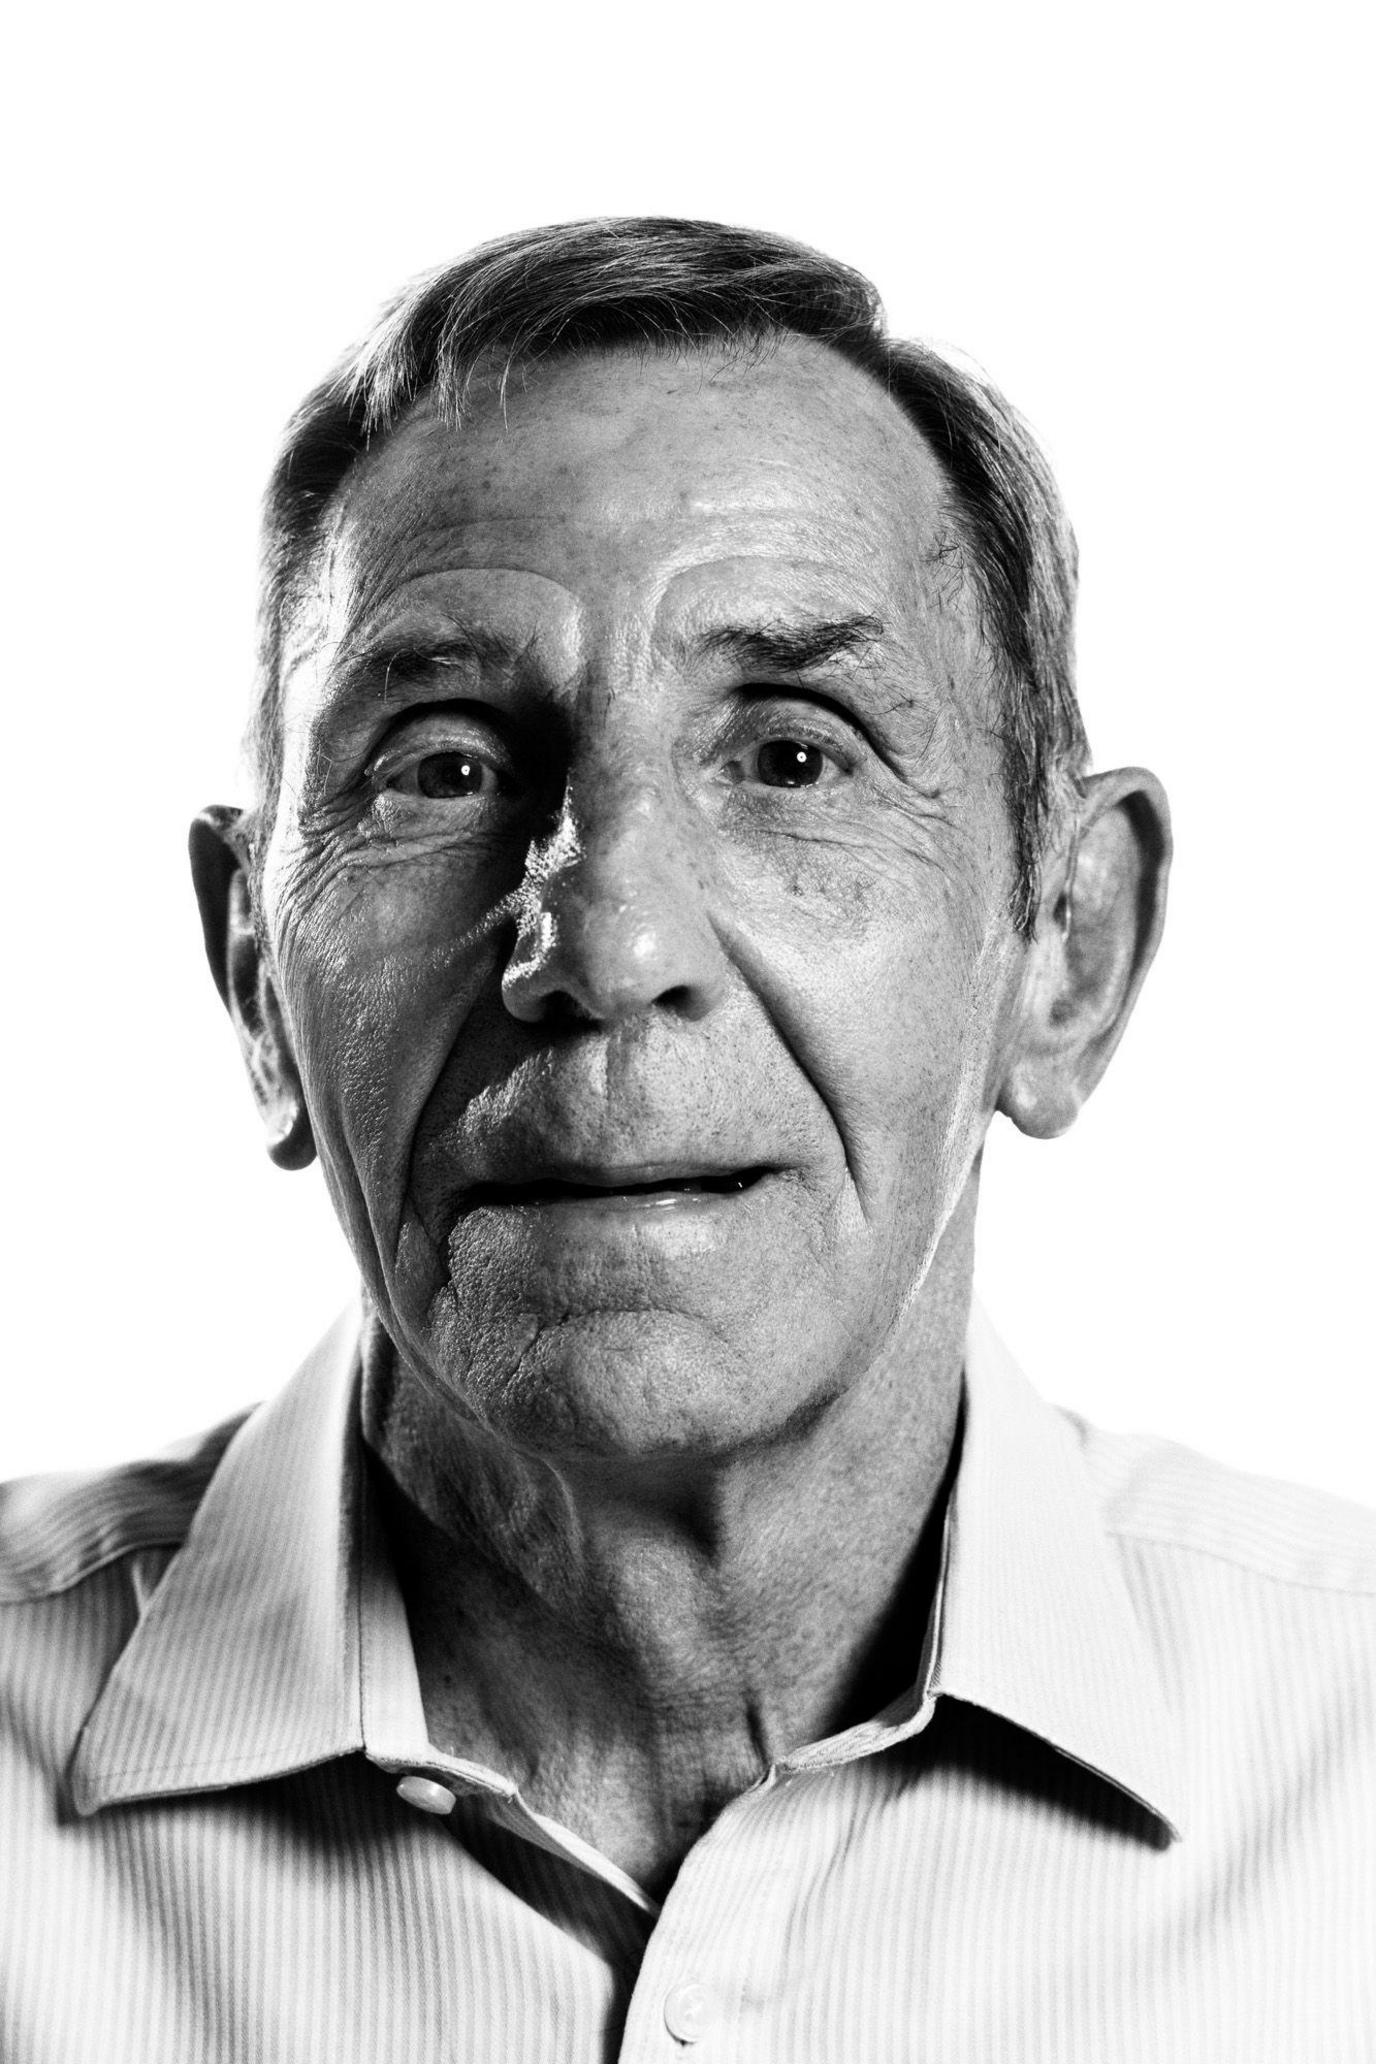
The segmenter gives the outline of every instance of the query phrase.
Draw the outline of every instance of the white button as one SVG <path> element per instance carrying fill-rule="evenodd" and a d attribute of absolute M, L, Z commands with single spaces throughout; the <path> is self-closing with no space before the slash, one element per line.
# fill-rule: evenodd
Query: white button
<path fill-rule="evenodd" d="M 695 2043 L 709 2033 L 717 2014 L 717 2003 L 709 1989 L 698 1980 L 690 1979 L 678 1982 L 669 1989 L 663 2000 L 663 2017 L 670 2036 L 685 2044 Z"/>
<path fill-rule="evenodd" d="M 454 1793 L 441 1783 L 417 1774 L 408 1774 L 401 1779 L 396 1788 L 399 1796 L 408 1803 L 424 1811 L 441 1816 L 452 1812 L 456 1802 Z"/>

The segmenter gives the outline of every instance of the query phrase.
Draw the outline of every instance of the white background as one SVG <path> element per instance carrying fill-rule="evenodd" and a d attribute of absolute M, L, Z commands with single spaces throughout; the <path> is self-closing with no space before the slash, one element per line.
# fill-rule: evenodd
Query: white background
<path fill-rule="evenodd" d="M 318 1179 L 272 1171 L 201 956 L 182 843 L 194 807 L 240 794 L 235 748 L 250 679 L 256 500 L 287 412 L 402 278 L 505 229 L 592 212 L 690 212 L 777 228 L 836 252 L 876 278 L 897 327 L 973 353 L 1034 422 L 1064 486 L 1083 547 L 1082 694 L 1099 765 L 1142 760 L 1163 774 L 1176 804 L 1179 852 L 1168 941 L 1112 1073 L 1070 1138 L 1036 1146 L 1001 1128 L 988 1156 L 980 1275 L 994 1316 L 1042 1388 L 1109 1424 L 1157 1429 L 1243 1464 L 1376 1500 L 1376 1410 L 1368 1316 L 1371 1241 L 1372 487 L 1369 168 L 1357 154 L 1371 87 L 1354 5 L 1109 8 L 775 11 L 756 6 L 319 10 L 35 8 L 11 59 L 4 190 L 18 219 L 5 327 L 6 829 L 7 1358 L 0 1474 L 138 1452 L 276 1388 L 349 1290 L 350 1270 Z"/>

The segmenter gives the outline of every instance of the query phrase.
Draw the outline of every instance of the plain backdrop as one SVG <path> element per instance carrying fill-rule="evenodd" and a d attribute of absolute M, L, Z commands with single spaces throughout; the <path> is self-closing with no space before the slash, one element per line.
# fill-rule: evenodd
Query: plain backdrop
<path fill-rule="evenodd" d="M 994 1318 L 1043 1390 L 1107 1424 L 1162 1432 L 1238 1463 L 1376 1501 L 1376 1411 L 1370 1331 L 1372 768 L 1370 170 L 1360 153 L 1371 84 L 1358 7 L 1216 6 L 780 10 L 716 0 L 690 8 L 320 9 L 35 10 L 9 43 L 5 186 L 13 217 L 5 324 L 6 862 L 7 1340 L 0 1474 L 95 1462 L 156 1447 L 276 1388 L 351 1290 L 351 1270 L 318 1178 L 273 1171 L 202 956 L 184 860 L 184 825 L 197 805 L 242 795 L 236 747 L 250 681 L 257 499 L 287 412 L 404 277 L 511 227 L 592 213 L 692 213 L 772 227 L 834 251 L 877 280 L 896 328 L 972 354 L 1030 417 L 1061 479 L 1082 545 L 1081 691 L 1098 764 L 1149 763 L 1173 794 L 1179 848 L 1167 942 L 1111 1073 L 1070 1137 L 1034 1145 L 1000 1124 L 987 1154 L 980 1278 Z"/>

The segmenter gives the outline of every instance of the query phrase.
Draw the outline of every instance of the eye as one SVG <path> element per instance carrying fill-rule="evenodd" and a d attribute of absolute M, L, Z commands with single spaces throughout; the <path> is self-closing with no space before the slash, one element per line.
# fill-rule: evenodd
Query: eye
<path fill-rule="evenodd" d="M 443 799 L 477 795 L 497 785 L 494 771 L 473 753 L 461 749 L 429 753 L 415 764 L 414 775 L 417 792 L 425 797 Z"/>
<path fill-rule="evenodd" d="M 405 738 L 374 761 L 369 773 L 375 791 L 430 800 L 487 799 L 503 794 L 508 783 L 495 765 L 492 757 L 465 745 L 431 742 L 429 751 L 424 738 Z"/>
<path fill-rule="evenodd" d="M 777 738 L 762 743 L 757 749 L 755 757 L 756 778 L 765 786 L 784 788 L 813 787 L 823 780 L 832 763 L 822 748 L 806 740 L 794 738 Z"/>

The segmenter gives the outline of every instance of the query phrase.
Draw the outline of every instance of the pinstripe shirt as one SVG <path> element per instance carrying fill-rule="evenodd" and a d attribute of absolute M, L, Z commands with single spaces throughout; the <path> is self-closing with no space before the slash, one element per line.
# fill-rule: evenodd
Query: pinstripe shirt
<path fill-rule="evenodd" d="M 1039 1402 L 977 1313 L 967 1349 L 965 1430 L 930 1623 L 915 1635 L 912 1691 L 866 1724 L 793 1754 L 729 1806 L 690 1852 L 661 1909 L 586 1843 L 529 1810 L 504 1774 L 438 1752 L 428 1740 L 404 1609 L 371 1504 L 359 1433 L 356 1326 L 342 1321 L 274 1402 L 161 1460 L 91 1476 L 25 1481 L 0 1496 L 0 2058 L 21 2064 L 713 2064 L 1373 2064 L 1376 2033 L 1376 1520 L 1316 1493 L 1244 1478 L 1161 1442 L 1105 1436 Z"/>

